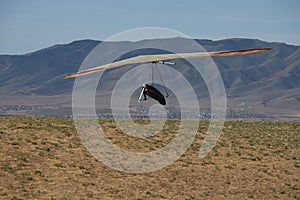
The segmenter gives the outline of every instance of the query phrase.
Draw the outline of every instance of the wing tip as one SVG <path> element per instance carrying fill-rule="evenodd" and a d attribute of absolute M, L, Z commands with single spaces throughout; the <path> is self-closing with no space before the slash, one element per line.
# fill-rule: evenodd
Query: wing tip
<path fill-rule="evenodd" d="M 70 75 L 65 75 L 64 74 L 63 79 L 68 79 L 76 77 L 72 74 L 68 74 Z"/>
<path fill-rule="evenodd" d="M 273 49 L 269 47 L 265 47 L 267 48 L 257 48 L 263 51 L 267 51 Z"/>

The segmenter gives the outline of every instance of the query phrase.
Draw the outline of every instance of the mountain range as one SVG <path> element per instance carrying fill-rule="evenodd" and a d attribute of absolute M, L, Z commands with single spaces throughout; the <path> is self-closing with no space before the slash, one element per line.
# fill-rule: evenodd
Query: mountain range
<path fill-rule="evenodd" d="M 221 74 L 226 91 L 229 110 L 244 111 L 252 113 L 264 114 L 277 117 L 291 117 L 300 118 L 300 46 L 290 45 L 284 43 L 272 42 L 267 42 L 255 39 L 234 38 L 215 41 L 211 40 L 204 40 L 196 39 L 195 41 L 204 47 L 206 51 L 216 51 L 253 48 L 266 47 L 272 48 L 270 51 L 259 54 L 245 56 L 225 57 L 217 57 L 213 59 Z M 71 115 L 72 91 L 74 79 L 63 79 L 62 76 L 70 73 L 77 72 L 80 66 L 86 57 L 102 41 L 86 40 L 81 40 L 66 44 L 62 44 L 56 45 L 30 53 L 22 55 L 0 55 L 0 114 L 30 114 L 53 115 Z M 98 102 L 99 106 L 104 109 L 108 107 L 110 102 L 108 97 L 113 86 L 111 83 L 119 78 L 125 70 L 111 70 L 105 78 L 104 89 L 102 93 L 103 101 Z M 164 40 L 169 40 L 176 44 L 183 38 L 169 38 L 167 39 L 155 39 L 133 42 L 111 42 L 112 49 L 118 48 L 118 46 L 131 45 L 135 45 L 145 43 L 160 43 Z M 204 83 L 200 81 L 196 81 L 191 83 L 194 87 L 205 92 L 198 96 L 200 102 L 204 102 L 203 107 L 209 107 L 209 95 Z M 157 50 L 142 49 L 126 55 L 119 59 L 122 59 L 137 55 L 159 53 Z M 188 69 L 188 65 L 182 61 L 180 70 L 187 76 L 193 76 L 193 71 Z"/>

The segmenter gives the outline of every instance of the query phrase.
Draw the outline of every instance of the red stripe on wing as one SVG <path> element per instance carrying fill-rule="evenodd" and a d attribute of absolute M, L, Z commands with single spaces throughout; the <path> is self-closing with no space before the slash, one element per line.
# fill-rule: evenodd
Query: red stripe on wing
<path fill-rule="evenodd" d="M 261 51 L 266 51 L 272 49 L 270 48 L 252 48 L 254 49 L 249 49 L 235 50 L 220 52 L 215 53 L 212 55 L 220 55 L 234 53 L 239 53 L 250 52 L 248 53 L 252 52 Z"/>

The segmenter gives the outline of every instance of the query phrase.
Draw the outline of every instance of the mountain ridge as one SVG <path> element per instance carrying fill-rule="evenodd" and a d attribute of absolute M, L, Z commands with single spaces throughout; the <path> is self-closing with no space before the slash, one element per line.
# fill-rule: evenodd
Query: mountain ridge
<path fill-rule="evenodd" d="M 242 103 L 249 105 L 240 109 L 252 109 L 256 112 L 261 112 L 270 113 L 273 115 L 298 115 L 300 106 L 300 46 L 290 45 L 284 43 L 274 42 L 267 42 L 256 39 L 233 38 L 220 40 L 194 39 L 208 51 L 215 51 L 267 47 L 273 48 L 268 52 L 248 56 L 244 56 L 213 58 L 222 76 L 226 90 L 229 104 L 229 108 L 233 108 Z M 62 79 L 63 75 L 76 72 L 84 59 L 92 49 L 103 41 L 87 40 L 79 40 L 66 44 L 60 44 L 22 55 L 0 55 L 0 89 L 1 101 L 0 106 L 9 105 L 52 105 L 64 107 L 71 107 L 71 96 L 74 80 L 66 80 Z M 153 43 L 168 39 L 150 39 L 150 40 L 131 42 L 110 42 L 116 47 L 119 45 L 137 45 L 138 43 L 153 42 Z M 205 88 L 203 84 L 195 83 L 195 88 Z M 111 73 L 114 78 L 118 77 L 121 70 L 117 72 Z M 168 38 L 171 40 L 180 40 L 177 38 Z M 187 74 L 192 73 L 189 70 L 185 70 Z M 140 50 L 142 54 L 147 50 Z M 200 98 L 208 99 L 204 96 Z"/>

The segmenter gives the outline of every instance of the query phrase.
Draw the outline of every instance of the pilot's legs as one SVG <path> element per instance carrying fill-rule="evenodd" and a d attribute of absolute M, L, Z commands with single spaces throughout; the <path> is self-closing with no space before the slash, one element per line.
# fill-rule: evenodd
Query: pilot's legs
<path fill-rule="evenodd" d="M 139 97 L 138 102 L 141 102 L 142 98 L 143 94 L 144 96 L 144 100 L 146 100 L 145 91 L 144 93 L 144 88 L 143 86 L 141 93 Z"/>

